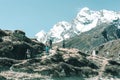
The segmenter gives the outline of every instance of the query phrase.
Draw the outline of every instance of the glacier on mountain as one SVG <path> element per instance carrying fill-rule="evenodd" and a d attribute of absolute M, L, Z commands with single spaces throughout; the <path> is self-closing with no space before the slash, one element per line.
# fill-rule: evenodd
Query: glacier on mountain
<path fill-rule="evenodd" d="M 95 27 L 99 24 L 107 22 L 107 23 L 117 19 L 120 18 L 120 12 L 109 11 L 104 9 L 99 11 L 95 11 L 88 9 L 90 8 L 84 7 L 86 8 L 81 9 L 78 13 L 76 17 L 73 19 L 71 23 L 64 21 L 58 22 L 58 23 L 54 25 L 52 29 L 50 29 L 50 31 L 46 33 L 47 32 L 41 31 L 39 32 L 35 35 L 38 41 L 45 43 L 48 39 L 52 39 L 54 43 L 60 42 L 61 41 L 65 39 L 65 40 L 80 34 L 80 33 L 88 31 Z M 119 24 L 118 26 L 119 26 L 120 26 Z M 117 28 L 120 28 L 120 27 L 119 27 Z"/>

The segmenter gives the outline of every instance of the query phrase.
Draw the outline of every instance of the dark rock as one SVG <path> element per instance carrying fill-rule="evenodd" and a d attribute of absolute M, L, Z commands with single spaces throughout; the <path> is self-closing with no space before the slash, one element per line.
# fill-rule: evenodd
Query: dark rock
<path fill-rule="evenodd" d="M 39 41 L 34 41 L 25 36 L 25 32 L 18 30 L 16 30 L 13 32 L 9 30 L 0 30 L 1 35 L 0 38 L 0 57 L 5 57 L 17 59 L 27 59 L 27 50 L 29 50 L 30 59 L 31 58 L 35 57 L 35 55 L 40 54 L 41 54 L 44 49 L 45 45 L 44 47 L 44 44 L 37 42 Z"/>
<path fill-rule="evenodd" d="M 0 80 L 7 80 L 5 77 L 0 75 Z"/>
<path fill-rule="evenodd" d="M 4 32 L 8 35 L 6 36 L 11 36 L 13 33 L 13 31 L 9 30 L 4 30 Z"/>
<path fill-rule="evenodd" d="M 26 50 L 29 49 L 29 46 L 23 42 L 24 43 L 18 42 L 13 43 L 11 42 L 2 42 L 1 44 L 0 42 L 0 47 L 1 47 L 0 51 L 0 55 L 1 57 L 5 57 L 17 59 L 25 59 L 26 55 Z"/>
<path fill-rule="evenodd" d="M 27 55 L 26 57 L 27 53 L 26 53 L 28 48 L 29 50 L 30 48 L 30 46 L 23 42 L 15 42 L 17 43 L 13 43 L 13 48 L 11 52 L 12 52 L 15 57 L 13 58 L 18 59 L 26 59 Z"/>
<path fill-rule="evenodd" d="M 51 61 L 53 62 L 57 62 L 56 63 L 64 61 L 61 54 L 57 53 L 59 54 L 56 54 L 51 57 Z"/>
<path fill-rule="evenodd" d="M 12 65 L 20 62 L 21 61 L 13 60 L 15 59 L 4 58 L 0 58 L 0 71 L 4 71 L 9 70 Z"/>
<path fill-rule="evenodd" d="M 115 61 L 110 60 L 110 62 L 109 60 L 110 65 L 107 65 L 105 68 L 105 75 L 112 75 L 114 77 L 115 76 L 119 78 L 120 78 L 120 63 L 118 63 Z"/>
<path fill-rule="evenodd" d="M 103 32 L 102 33 L 103 37 L 104 35 L 105 40 L 109 41 L 117 39 L 120 37 L 119 35 L 120 31 L 116 25 L 113 24 L 109 26 L 110 27 L 105 28 Z"/>
<path fill-rule="evenodd" d="M 0 37 L 4 36 L 8 36 L 7 35 L 4 31 L 0 29 Z"/>
<path fill-rule="evenodd" d="M 112 60 L 109 60 L 109 63 L 112 65 L 116 65 L 120 66 L 120 63 L 117 62 Z"/>
<path fill-rule="evenodd" d="M 30 39 L 26 37 L 24 32 L 17 30 L 14 32 L 13 32 L 12 36 L 12 40 L 15 41 L 24 41 L 30 43 L 32 41 Z"/>
<path fill-rule="evenodd" d="M 3 41 L 1 37 L 0 38 L 0 42 L 2 42 Z"/>
<path fill-rule="evenodd" d="M 24 32 L 20 30 L 16 30 L 12 33 L 17 34 L 21 34 L 25 36 L 25 32 Z"/>

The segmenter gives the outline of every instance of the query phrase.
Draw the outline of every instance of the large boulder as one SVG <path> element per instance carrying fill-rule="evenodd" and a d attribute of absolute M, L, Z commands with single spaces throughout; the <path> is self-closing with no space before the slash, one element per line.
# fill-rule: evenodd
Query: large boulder
<path fill-rule="evenodd" d="M 1 32 L 0 37 L 0 57 L 5 57 L 17 59 L 26 59 L 28 54 L 27 54 L 28 52 L 27 51 L 29 50 L 29 54 L 31 58 L 35 57 L 36 54 L 41 54 L 44 49 L 44 44 L 40 43 L 36 40 L 33 40 L 27 37 L 26 38 L 25 32 L 24 32 L 20 30 L 16 30 L 12 32 L 13 31 L 7 30 L 0 30 L 0 34 Z"/>
<path fill-rule="evenodd" d="M 26 57 L 26 53 L 27 49 L 31 48 L 28 46 L 30 45 L 25 44 L 27 43 L 16 41 L 18 42 L 1 42 L 0 45 L 0 55 L 1 57 L 5 57 L 17 59 L 25 59 Z"/>
<path fill-rule="evenodd" d="M 0 58 L 0 73 L 1 71 L 5 71 L 10 70 L 10 67 L 14 64 L 16 64 L 22 61 L 13 60 L 15 59 L 4 58 Z"/>
<path fill-rule="evenodd" d="M 25 32 L 24 32 L 20 30 L 16 30 L 12 33 L 19 34 L 21 34 L 25 36 Z"/>

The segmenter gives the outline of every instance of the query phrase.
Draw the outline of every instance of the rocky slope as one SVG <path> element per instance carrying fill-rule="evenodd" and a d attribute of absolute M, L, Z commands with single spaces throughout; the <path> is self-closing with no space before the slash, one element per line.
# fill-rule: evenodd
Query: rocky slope
<path fill-rule="evenodd" d="M 80 79 L 82 80 L 86 80 L 91 78 L 95 80 L 99 80 L 100 78 L 109 79 L 109 78 L 111 79 L 115 78 L 115 80 L 118 80 L 120 75 L 120 63 L 117 62 L 109 59 L 107 59 L 103 57 L 97 56 L 87 55 L 76 49 L 69 49 L 55 48 L 50 51 L 50 55 L 46 55 L 44 52 L 42 57 L 40 57 L 40 56 L 36 58 L 24 60 L 17 60 L 6 58 L 0 58 L 0 70 L 1 68 L 0 75 L 1 76 L 0 78 L 6 79 L 10 79 L 15 80 L 15 79 L 22 80 L 20 79 L 30 80 L 28 79 L 35 80 L 40 79 L 45 80 L 49 79 L 50 80 L 65 80 L 69 78 L 70 77 L 74 78 L 74 80 L 82 78 Z"/>
<path fill-rule="evenodd" d="M 49 79 L 50 80 L 62 80 L 71 79 L 92 80 L 98 80 L 102 78 L 105 80 L 108 79 L 120 80 L 120 65 L 119 50 L 119 33 L 116 32 L 117 31 L 119 32 L 119 29 L 115 26 L 116 20 L 115 23 L 110 25 L 107 28 L 106 26 L 98 27 L 96 28 L 100 28 L 99 30 L 101 30 L 99 34 L 102 34 L 99 36 L 97 38 L 95 34 L 96 41 L 98 40 L 98 41 L 102 40 L 107 43 L 101 44 L 103 43 L 98 43 L 102 45 L 92 48 L 97 51 L 98 55 L 91 55 L 91 54 L 90 50 L 87 54 L 77 49 L 73 48 L 70 49 L 66 48 L 53 47 L 50 51 L 49 55 L 47 55 L 44 51 L 44 44 L 38 42 L 34 39 L 30 39 L 26 37 L 24 32 L 19 30 L 12 31 L 6 30 L 0 30 L 0 79 L 3 80 L 29 80 L 41 80 L 39 79 L 45 80 Z M 29 49 L 31 54 L 30 55 L 30 59 L 26 58 L 27 50 L 28 49 Z M 104 34 L 100 33 L 105 31 L 108 33 L 112 32 L 111 34 L 106 37 Z M 93 33 L 91 29 L 91 33 L 90 31 L 84 34 Z M 88 39 L 83 37 L 84 41 Z M 118 39 L 118 40 L 114 40 L 114 39 Z M 97 30 L 98 29 L 94 28 L 95 29 Z M 87 42 L 86 45 L 88 45 Z"/>
<path fill-rule="evenodd" d="M 119 64 L 120 62 L 120 39 L 116 40 L 113 40 L 106 43 L 102 44 L 99 46 L 93 49 L 96 50 L 98 55 L 101 56 L 105 57 L 109 59 L 111 59 L 118 62 Z"/>
<path fill-rule="evenodd" d="M 120 19 L 117 19 L 115 20 L 111 23 L 106 23 L 102 24 L 104 23 L 98 25 L 98 26 L 89 31 L 83 33 L 78 36 L 76 36 L 68 40 L 67 39 L 65 43 L 67 48 L 76 48 L 82 50 L 83 52 L 87 52 L 95 48 L 95 47 L 99 47 L 98 46 L 103 44 L 104 43 L 114 40 L 116 40 L 120 38 L 120 29 L 118 28 L 120 24 L 118 23 L 120 23 Z M 56 45 L 61 46 L 62 43 L 58 43 L 60 44 L 56 44 Z"/>
<path fill-rule="evenodd" d="M 0 57 L 6 57 L 16 59 L 26 59 L 27 53 L 26 53 L 29 48 L 30 52 L 30 56 L 33 57 L 34 57 L 34 55 L 42 52 L 44 48 L 44 44 L 40 43 L 34 39 L 31 39 L 25 36 L 25 32 L 18 30 L 13 31 L 7 30 L 1 30 L 0 28 Z"/>

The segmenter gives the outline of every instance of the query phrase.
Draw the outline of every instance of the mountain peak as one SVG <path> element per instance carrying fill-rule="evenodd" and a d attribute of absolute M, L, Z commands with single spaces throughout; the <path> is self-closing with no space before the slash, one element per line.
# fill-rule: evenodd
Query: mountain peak
<path fill-rule="evenodd" d="M 42 30 L 35 35 L 38 41 L 45 43 L 46 37 L 46 32 L 43 30 Z"/>
<path fill-rule="evenodd" d="M 81 33 L 88 31 L 94 28 L 98 25 L 104 23 L 110 23 L 114 21 L 112 20 L 117 20 L 115 19 L 120 18 L 120 12 L 116 12 L 103 9 L 104 10 L 96 11 L 91 10 L 87 7 L 84 7 L 84 8 L 80 10 L 76 17 L 75 17 L 71 23 L 64 21 L 59 22 L 52 27 L 54 28 L 50 29 L 51 30 L 47 33 L 46 33 L 43 31 L 39 32 L 41 33 L 36 34 L 38 42 L 39 41 L 44 41 L 44 43 L 47 39 L 52 38 L 54 43 L 62 41 L 64 39 L 68 39 L 75 36 L 80 34 Z"/>
<path fill-rule="evenodd" d="M 87 7 L 83 7 L 85 8 L 82 8 L 78 14 L 83 15 L 81 16 L 85 16 L 89 14 L 90 14 L 90 9 Z"/>
<path fill-rule="evenodd" d="M 85 7 L 81 9 L 80 12 L 85 12 L 91 10 L 87 7 Z"/>

